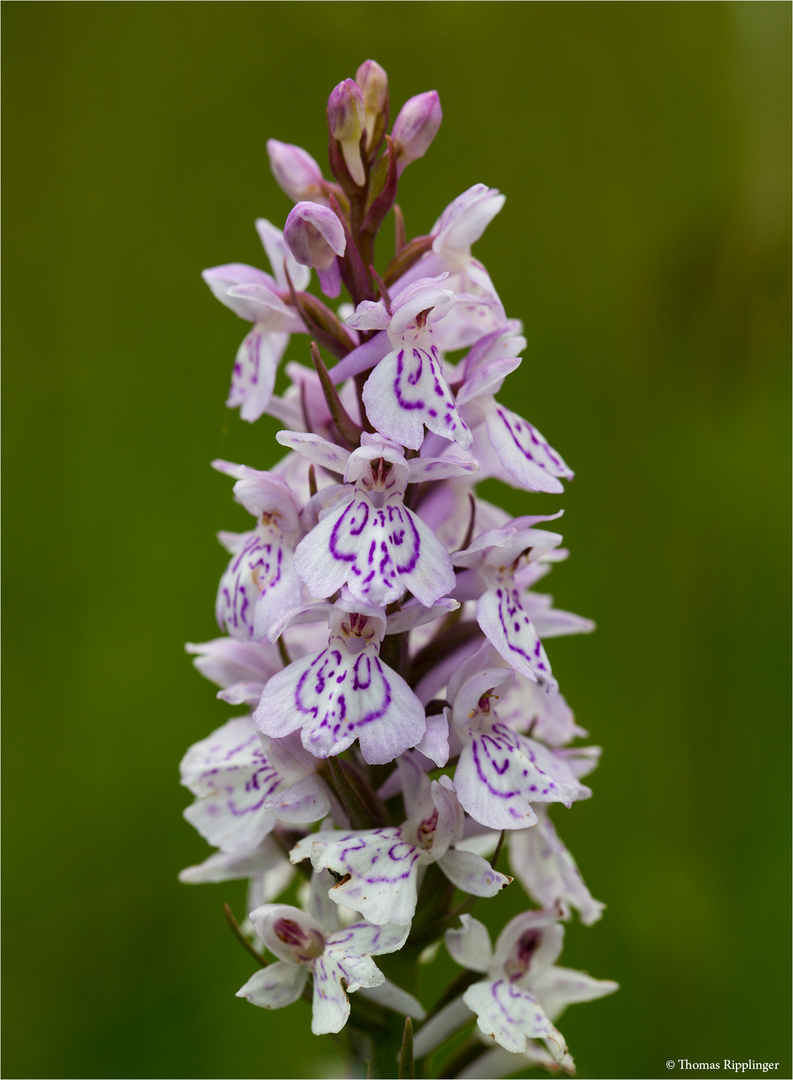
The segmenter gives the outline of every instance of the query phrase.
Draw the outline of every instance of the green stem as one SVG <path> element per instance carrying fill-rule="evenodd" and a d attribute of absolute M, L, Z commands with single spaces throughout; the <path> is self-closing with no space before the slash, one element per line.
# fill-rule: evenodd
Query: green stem
<path fill-rule="evenodd" d="M 318 771 L 330 783 L 350 821 L 351 827 L 355 829 L 379 828 L 390 823 L 386 809 L 374 790 L 366 781 L 352 762 L 344 760 L 337 756 L 330 756 Z"/>
<path fill-rule="evenodd" d="M 268 966 L 269 961 L 258 952 L 243 933 L 228 903 L 224 903 L 223 908 L 226 919 L 234 935 L 246 950 L 257 962 L 262 967 Z"/>

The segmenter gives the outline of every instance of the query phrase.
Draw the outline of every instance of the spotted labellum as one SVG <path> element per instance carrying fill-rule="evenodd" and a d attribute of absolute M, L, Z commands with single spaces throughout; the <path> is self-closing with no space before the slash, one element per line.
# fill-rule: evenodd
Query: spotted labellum
<path fill-rule="evenodd" d="M 574 1073 L 574 1061 L 557 1022 L 566 1005 L 604 997 L 618 986 L 556 964 L 571 913 L 590 926 L 603 913 L 556 828 L 563 811 L 593 794 L 582 781 L 597 764 L 601 750 L 575 741 L 584 736 L 552 673 L 549 639 L 595 629 L 590 619 L 560 609 L 536 586 L 568 554 L 555 527 L 561 513 L 514 517 L 479 495 L 476 482 L 489 478 L 525 493 L 561 494 L 574 473 L 503 388 L 527 345 L 520 321 L 508 317 L 489 273 L 471 250 L 506 202 L 499 190 L 475 183 L 439 213 L 430 234 L 409 237 L 396 195 L 406 167 L 427 155 L 443 120 L 439 95 L 433 90 L 411 96 L 391 123 L 387 73 L 369 59 L 331 91 L 327 103 L 328 171 L 303 148 L 271 138 L 266 144 L 272 173 L 290 202 L 275 223 L 256 221 L 272 273 L 234 262 L 203 272 L 212 294 L 251 326 L 235 356 L 227 405 L 249 423 L 269 414 L 282 426 L 275 437 L 285 455 L 247 465 L 214 461 L 249 518 L 245 531 L 219 533 L 229 562 L 219 565 L 215 615 L 222 636 L 186 647 L 225 705 L 238 711 L 189 748 L 181 764 L 181 780 L 194 798 L 184 815 L 214 851 L 179 875 L 184 883 L 247 881 L 245 908 L 225 915 L 254 968 L 237 995 L 262 1009 L 311 1008 L 311 1032 L 336 1037 L 352 1076 L 501 1077 L 532 1067 Z M 440 995 L 429 993 L 424 973 L 442 948 L 466 972 Z M 395 253 L 388 263 L 375 258 L 376 237 L 391 222 Z"/>

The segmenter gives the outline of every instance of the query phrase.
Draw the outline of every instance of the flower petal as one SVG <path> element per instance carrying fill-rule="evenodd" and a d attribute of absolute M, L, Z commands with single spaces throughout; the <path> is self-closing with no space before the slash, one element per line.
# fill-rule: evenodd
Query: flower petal
<path fill-rule="evenodd" d="M 301 995 L 307 980 L 307 972 L 304 967 L 279 960 L 256 972 L 235 995 L 246 998 L 250 1003 L 263 1008 L 274 1009 L 282 1008 L 296 1001 Z"/>
<path fill-rule="evenodd" d="M 408 631 L 433 621 L 458 609 L 460 605 L 457 601 L 450 598 L 442 598 L 428 608 L 417 602 L 409 601 L 398 611 L 387 616 L 387 623 L 386 634 L 396 634 Z"/>
<path fill-rule="evenodd" d="M 286 781 L 268 759 L 258 734 L 249 716 L 234 718 L 203 741 L 194 744 L 186 754 L 180 766 L 182 781 L 197 797 L 196 801 L 184 811 L 184 816 L 211 843 L 228 852 L 253 849 L 275 825 L 275 819 L 264 804 Z"/>
<path fill-rule="evenodd" d="M 512 882 L 512 878 L 494 870 L 488 861 L 473 852 L 450 848 L 439 862 L 441 870 L 454 885 L 469 894 L 482 897 L 492 897 Z"/>
<path fill-rule="evenodd" d="M 326 787 L 321 779 L 311 774 L 300 781 L 285 788 L 280 789 L 265 802 L 266 807 L 277 819 L 287 822 L 301 824 L 319 821 L 330 812 L 330 803 Z"/>
<path fill-rule="evenodd" d="M 577 737 L 586 736 L 587 732 L 576 724 L 573 712 L 561 693 L 550 693 L 546 685 L 531 681 L 521 676 L 517 676 L 514 683 L 501 698 L 498 711 L 500 720 L 516 730 L 529 733 L 534 737 L 552 747 L 562 746 Z"/>
<path fill-rule="evenodd" d="M 214 883 L 246 878 L 265 874 L 279 866 L 284 865 L 283 853 L 268 836 L 257 848 L 233 853 L 216 852 L 200 864 L 186 868 L 178 874 L 180 882 L 189 884 L 200 883 Z"/>
<path fill-rule="evenodd" d="M 463 999 L 470 1009 L 476 1013 L 479 1029 L 486 1035 L 490 1036 L 506 1049 L 514 1053 L 524 1052 L 527 1038 L 540 1038 L 550 1041 L 554 1048 L 557 1060 L 562 1057 L 566 1049 L 564 1039 L 551 1023 L 538 1001 L 528 992 L 506 978 L 476 983 L 465 992 Z"/>
<path fill-rule="evenodd" d="M 430 607 L 454 586 L 454 573 L 448 552 L 421 520 L 403 505 L 401 493 L 392 494 L 380 508 L 374 504 L 363 489 L 356 487 L 352 500 L 330 512 L 299 544 L 295 556 L 295 567 L 314 596 L 328 597 L 346 582 L 353 599 L 383 607 L 399 599 L 408 588 L 424 606 Z"/>
<path fill-rule="evenodd" d="M 532 988 L 549 1017 L 555 1020 L 569 1004 L 594 1000 L 619 990 L 619 984 L 612 980 L 596 980 L 586 973 L 561 967 L 554 966 L 549 968 L 534 981 Z"/>
<path fill-rule="evenodd" d="M 278 431 L 276 435 L 276 441 L 298 452 L 313 462 L 332 472 L 336 472 L 343 476 L 350 456 L 350 451 L 345 450 L 315 434 L 289 431 Z"/>
<path fill-rule="evenodd" d="M 564 928 L 558 921 L 568 914 L 562 906 L 524 911 L 510 920 L 500 933 L 496 944 L 490 973 L 504 973 L 524 987 L 532 986 L 536 978 L 555 962 L 563 947 Z"/>
<path fill-rule="evenodd" d="M 275 524 L 282 532 L 290 535 L 300 531 L 298 517 L 300 505 L 285 479 L 274 472 L 255 469 L 221 459 L 216 459 L 211 463 L 214 470 L 236 479 L 233 490 L 234 500 L 243 505 L 254 518 L 265 518 L 266 522 Z"/>
<path fill-rule="evenodd" d="M 233 297 L 229 297 L 229 291 L 234 285 L 255 284 L 267 289 L 274 295 L 274 282 L 271 276 L 251 265 L 234 263 L 210 268 L 202 272 L 202 277 L 216 298 L 242 318 L 255 322 L 256 318 L 251 318 L 248 309 Z"/>
<path fill-rule="evenodd" d="M 343 951 L 349 958 L 370 955 L 380 955 L 395 952 L 402 948 L 406 941 L 409 933 L 409 925 L 400 925 L 388 924 L 376 925 L 366 922 L 358 922 L 335 932 L 327 938 L 327 948 Z"/>
<path fill-rule="evenodd" d="M 344 554 L 334 554 L 334 534 L 345 521 L 349 529 L 356 529 L 359 513 L 353 493 L 350 489 L 349 496 L 316 524 L 297 546 L 295 553 L 295 567 L 310 593 L 316 597 L 329 597 L 346 582 L 350 574 L 350 559 L 345 559 Z"/>
<path fill-rule="evenodd" d="M 360 832 L 318 834 L 307 837 L 297 845 L 290 857 L 295 861 L 309 854 L 315 869 L 328 868 L 345 878 L 330 890 L 331 899 L 361 913 L 367 921 L 378 926 L 390 923 L 406 927 L 411 921 L 416 908 L 418 862 L 421 852 L 411 844 L 405 843 L 398 827 Z"/>
<path fill-rule="evenodd" d="M 502 657 L 521 674 L 532 680 L 544 680 L 555 687 L 548 658 L 541 641 L 529 617 L 524 610 L 519 590 L 513 587 L 505 575 L 497 585 L 483 594 L 477 602 L 477 620 L 484 633 Z"/>
<path fill-rule="evenodd" d="M 430 785 L 430 796 L 437 812 L 437 820 L 430 850 L 433 860 L 438 860 L 444 856 L 449 846 L 461 838 L 464 826 L 464 814 L 456 795 L 453 782 L 448 776 L 443 776 L 437 781 L 432 781 Z"/>
<path fill-rule="evenodd" d="M 261 417 L 267 409 L 274 387 L 277 369 L 289 340 L 289 334 L 268 329 L 258 321 L 241 343 L 236 356 L 226 405 L 231 408 L 240 407 L 240 418 L 252 423 Z"/>
<path fill-rule="evenodd" d="M 268 331 L 290 333 L 305 332 L 305 328 L 296 312 L 282 301 L 271 285 L 249 284 L 232 285 L 227 291 L 225 301 L 236 313 L 252 322 L 263 324 Z"/>
<path fill-rule="evenodd" d="M 268 950 L 280 960 L 293 964 L 307 964 L 325 948 L 325 931 L 322 925 L 304 911 L 289 904 L 270 903 L 261 906 L 250 913 L 249 918 L 255 932 Z"/>
<path fill-rule="evenodd" d="M 289 288 L 288 274 L 296 291 L 300 292 L 308 287 L 310 280 L 310 271 L 294 259 L 285 242 L 283 231 L 265 219 L 256 219 L 255 226 L 269 260 L 278 288 L 286 292 Z M 268 152 L 270 143 L 276 140 L 268 140 Z M 309 155 L 302 151 L 308 159 Z M 295 147 L 289 149 L 300 150 Z"/>
<path fill-rule="evenodd" d="M 370 764 L 387 763 L 421 740 L 426 730 L 426 719 L 421 703 L 403 679 L 379 660 L 373 645 L 354 656 L 339 647 L 334 647 L 294 662 L 271 679 L 253 717 L 263 734 L 280 737 L 302 726 L 302 743 L 314 756 L 324 758 L 340 753 L 359 738 L 363 758 Z"/>
<path fill-rule="evenodd" d="M 451 452 L 440 457 L 415 457 L 408 462 L 409 472 L 409 483 L 415 483 L 453 478 L 471 474 L 478 471 L 478 462 L 470 457 L 463 458 Z"/>
<path fill-rule="evenodd" d="M 589 633 L 597 629 L 594 620 L 569 612 L 553 608 L 553 598 L 547 595 L 531 592 L 524 595 L 524 608 L 540 638 L 554 637 L 582 633 Z"/>
<path fill-rule="evenodd" d="M 423 1020 L 426 1016 L 426 1011 L 416 997 L 386 979 L 383 983 L 376 987 L 360 989 L 359 993 L 364 997 L 403 1016 L 409 1016 L 416 1020 Z"/>
<path fill-rule="evenodd" d="M 219 626 L 232 636 L 241 640 L 264 640 L 284 610 L 289 610 L 299 606 L 302 600 L 302 586 L 293 566 L 293 555 L 289 542 L 280 529 L 274 525 L 260 525 L 248 535 L 244 543 L 234 554 L 222 576 L 216 600 L 216 616 Z"/>
<path fill-rule="evenodd" d="M 498 392 L 504 379 L 521 364 L 521 359 L 517 357 L 504 357 L 490 360 L 478 366 L 471 376 L 467 378 L 457 395 L 457 403 L 459 408 L 489 392 L 492 395 Z M 469 367 L 466 363 L 466 374 Z M 497 336 L 491 333 L 490 337 Z"/>
<path fill-rule="evenodd" d="M 370 958 L 362 958 L 352 962 L 342 955 L 327 951 L 313 962 L 312 969 L 314 979 L 312 1021 L 311 1029 L 315 1035 L 339 1032 L 346 1023 L 350 1013 L 350 1004 L 342 983 L 342 979 L 351 991 L 363 985 L 376 985 L 385 978 Z"/>
<path fill-rule="evenodd" d="M 438 253 L 444 253 L 450 250 L 469 252 L 472 245 L 481 237 L 487 226 L 503 207 L 507 198 L 496 189 L 488 187 L 484 184 L 478 183 L 469 188 L 454 200 L 443 212 L 431 231 L 434 238 L 433 250 Z"/>
<path fill-rule="evenodd" d="M 449 759 L 450 752 L 449 741 L 449 723 L 444 713 L 426 717 L 426 734 L 415 748 L 431 760 L 439 767 L 444 767 Z"/>
<path fill-rule="evenodd" d="M 564 491 L 560 479 L 572 480 L 574 475 L 558 453 L 554 450 L 537 429 L 526 420 L 494 401 L 487 411 L 487 433 L 504 469 L 517 484 L 526 490 L 556 493 Z"/>
<path fill-rule="evenodd" d="M 537 807 L 538 822 L 533 828 L 509 833 L 510 866 L 528 894 L 539 904 L 549 907 L 561 901 L 578 910 L 583 924 L 590 925 L 600 919 L 604 905 L 593 898 L 582 878 L 574 859 L 560 839 L 544 807 Z"/>
<path fill-rule="evenodd" d="M 368 418 L 381 433 L 405 446 L 418 450 L 424 440 L 424 426 L 441 436 L 457 443 L 466 451 L 472 444 L 471 433 L 461 417 L 445 379 L 437 347 L 419 338 L 413 345 L 403 344 L 382 359 L 367 380 L 362 394 Z"/>
<path fill-rule="evenodd" d="M 520 829 L 536 824 L 537 818 L 531 803 L 557 801 L 568 806 L 586 791 L 577 781 L 566 762 L 536 741 L 517 734 L 501 723 L 491 721 L 481 715 L 472 719 L 470 725 L 460 733 L 464 743 L 455 774 L 455 785 L 461 806 L 477 821 L 493 829 Z"/>
<path fill-rule="evenodd" d="M 382 330 L 373 337 L 360 345 L 346 356 L 330 369 L 331 378 L 337 385 L 354 376 L 370 369 L 391 351 L 391 344 L 386 330 Z M 348 325 L 354 325 L 348 321 Z"/>
<path fill-rule="evenodd" d="M 492 954 L 492 949 L 489 934 L 485 925 L 469 914 L 460 915 L 461 926 L 447 930 L 444 936 L 447 949 L 452 957 L 460 966 L 483 973 L 488 970 Z"/>
<path fill-rule="evenodd" d="M 560 1068 L 570 1076 L 575 1076 L 575 1066 L 572 1058 L 568 1052 L 559 1061 L 534 1040 L 528 1040 L 524 1053 L 517 1055 L 499 1047 L 487 1051 L 457 1074 L 457 1080 L 495 1080 L 499 1078 L 512 1076 L 517 1072 L 531 1069 L 542 1068 L 554 1075 Z"/>
<path fill-rule="evenodd" d="M 283 664 L 276 648 L 269 642 L 256 643 L 239 641 L 232 638 L 222 637 L 203 643 L 187 643 L 184 650 L 195 656 L 194 665 L 203 676 L 223 688 L 229 688 L 238 683 L 258 682 L 262 686 Z"/>

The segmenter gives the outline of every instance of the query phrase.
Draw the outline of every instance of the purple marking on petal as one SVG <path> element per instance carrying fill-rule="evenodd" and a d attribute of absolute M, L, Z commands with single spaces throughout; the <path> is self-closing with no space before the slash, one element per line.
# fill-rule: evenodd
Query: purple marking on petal
<path fill-rule="evenodd" d="M 447 438 L 454 439 L 453 433 L 459 427 L 468 432 L 458 413 L 453 396 L 442 373 L 441 361 L 436 346 L 430 344 L 430 348 L 413 346 L 409 363 L 405 358 L 405 349 L 400 349 L 397 355 L 396 371 L 393 386 L 398 406 L 407 411 L 424 412 L 424 421 L 430 429 Z M 438 408 L 427 404 L 428 395 L 442 403 L 442 424 L 437 422 L 440 414 Z"/>
<path fill-rule="evenodd" d="M 328 544 L 330 556 L 335 560 L 349 564 L 347 583 L 354 597 L 363 602 L 371 602 L 383 606 L 401 597 L 411 583 L 400 579 L 414 571 L 421 555 L 421 539 L 412 513 L 404 506 L 401 493 L 395 492 L 390 495 L 383 507 L 375 508 L 365 490 L 356 487 L 356 496 L 340 514 L 332 529 Z"/>
<path fill-rule="evenodd" d="M 492 784 L 490 778 L 491 770 L 499 776 L 503 776 L 507 770 L 509 763 L 509 757 L 504 762 L 500 768 L 492 755 L 507 750 L 513 750 L 515 747 L 486 735 L 479 739 L 472 740 L 472 753 L 477 773 L 480 780 L 495 797 L 503 799 L 511 799 L 520 794 L 519 786 L 510 785 L 506 790 L 502 790 Z"/>
<path fill-rule="evenodd" d="M 418 367 L 412 371 L 405 373 L 404 350 L 399 351 L 397 362 L 397 373 L 394 382 L 394 389 L 398 404 L 402 408 L 408 410 L 424 410 L 424 401 L 420 398 L 411 400 L 404 396 L 403 389 L 405 383 L 411 386 L 417 385 L 421 377 L 422 365 L 421 353 L 413 349 L 414 359 L 418 359 Z"/>
<path fill-rule="evenodd" d="M 512 828 L 524 826 L 528 817 L 536 819 L 531 804 L 536 802 L 559 801 L 568 805 L 579 796 L 579 786 L 565 762 L 547 749 L 498 722 L 493 723 L 480 713 L 472 719 L 455 776 L 455 784 L 461 806 L 479 822 L 494 828 Z"/>
<path fill-rule="evenodd" d="M 496 413 L 518 452 L 537 467 L 550 471 L 553 475 L 571 479 L 573 475 L 565 463 L 533 426 L 510 411 L 496 404 Z M 524 426 L 528 438 L 524 437 Z"/>
<path fill-rule="evenodd" d="M 304 743 L 316 756 L 323 757 L 339 752 L 355 738 L 357 730 L 384 717 L 392 706 L 392 695 L 387 670 L 380 662 L 374 646 L 370 645 L 356 655 L 339 648 L 323 650 L 300 676 L 294 691 L 294 707 L 307 718 L 303 721 Z"/>
<path fill-rule="evenodd" d="M 550 674 L 550 666 L 541 642 L 522 604 L 519 589 L 509 588 L 505 587 L 496 589 L 495 594 L 498 601 L 498 617 L 508 651 L 522 658 L 533 672 L 545 675 Z"/>
<path fill-rule="evenodd" d="M 217 818 L 223 808 L 233 817 L 244 817 L 262 810 L 265 802 L 285 783 L 285 779 L 268 759 L 257 735 L 254 731 L 251 735 L 228 746 L 223 743 L 197 744 L 190 752 L 183 765 L 187 775 L 185 782 L 204 804 L 208 814 Z M 241 719 L 229 722 L 224 730 L 240 726 Z"/>
<path fill-rule="evenodd" d="M 265 592 L 276 588 L 283 581 L 284 563 L 284 537 L 282 531 L 274 525 L 260 526 L 252 532 L 232 558 L 221 579 L 216 607 L 216 615 L 219 626 L 238 639 L 254 639 L 253 613 L 257 602 Z"/>

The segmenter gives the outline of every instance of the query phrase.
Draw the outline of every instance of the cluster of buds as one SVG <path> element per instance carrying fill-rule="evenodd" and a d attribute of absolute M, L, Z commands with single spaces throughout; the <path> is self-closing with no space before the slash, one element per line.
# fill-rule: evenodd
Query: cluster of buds
<path fill-rule="evenodd" d="M 571 804 L 592 794 L 581 781 L 598 764 L 599 748 L 570 745 L 583 735 L 552 674 L 545 639 L 594 629 L 590 620 L 559 609 L 534 587 L 567 553 L 548 524 L 560 515 L 515 517 L 476 496 L 475 481 L 492 477 L 525 492 L 560 493 L 573 473 L 535 427 L 497 399 L 526 344 L 519 321 L 508 318 L 490 277 L 470 249 L 505 202 L 500 192 L 477 183 L 447 206 L 428 235 L 408 239 L 395 193 L 403 170 L 426 153 L 442 121 L 435 90 L 409 99 L 388 131 L 387 73 L 370 59 L 332 91 L 327 105 L 330 181 L 305 149 L 271 140 L 267 147 L 275 179 L 295 204 L 283 227 L 256 222 L 273 273 L 236 263 L 207 270 L 203 276 L 216 297 L 252 326 L 237 352 L 227 404 L 251 422 L 268 413 L 285 426 L 276 436 L 287 455 L 270 471 L 217 460 L 213 465 L 234 480 L 233 496 L 254 518 L 248 532 L 219 534 L 231 557 L 217 592 L 216 615 L 224 637 L 188 647 L 200 672 L 220 687 L 218 698 L 245 711 L 190 748 L 181 765 L 182 780 L 196 798 L 184 816 L 218 851 L 180 876 L 189 883 L 249 879 L 247 918 L 231 925 L 259 966 L 237 995 L 270 1010 L 309 998 L 314 1034 L 346 1032 L 351 1053 L 377 1076 L 410 1076 L 421 1058 L 423 1075 L 499 1077 L 536 1065 L 573 1072 L 573 1061 L 555 1022 L 566 1005 L 607 995 L 617 984 L 555 965 L 571 910 L 587 925 L 602 914 L 548 815 L 553 803 Z M 534 906 L 508 921 L 493 947 L 484 924 L 469 914 L 475 903 L 490 904 L 506 888 L 523 889 Z M 422 1000 L 422 973 L 442 944 L 464 972 L 437 1001 Z M 373 243 L 388 213 L 395 217 L 396 253 L 378 272 Z M 276 370 L 293 337 L 303 334 L 305 364 L 288 362 L 289 388 L 275 395 Z M 350 294 L 336 309 L 308 290 L 312 268 L 326 300 Z"/>

